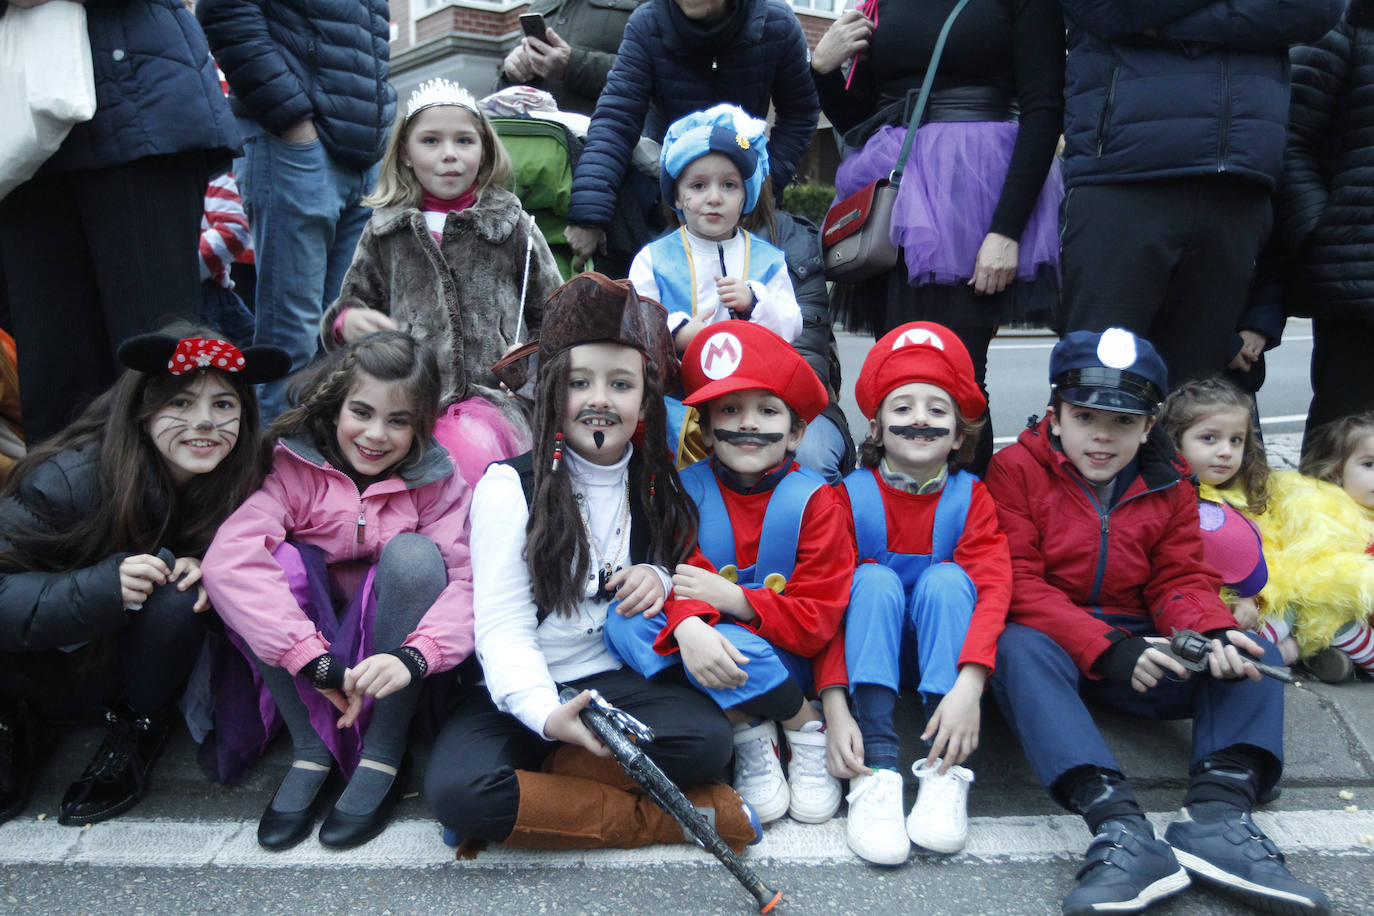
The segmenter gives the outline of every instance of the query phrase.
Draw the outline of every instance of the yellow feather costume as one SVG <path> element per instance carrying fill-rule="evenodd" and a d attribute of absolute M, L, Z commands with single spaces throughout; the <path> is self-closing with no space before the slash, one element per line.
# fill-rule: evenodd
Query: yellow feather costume
<path fill-rule="evenodd" d="M 1374 517 L 1354 501 L 1341 487 L 1291 471 L 1272 471 L 1270 477 L 1271 496 L 1266 511 L 1254 520 L 1260 529 L 1270 580 L 1261 594 L 1263 615 L 1276 617 L 1286 608 L 1295 612 L 1294 635 L 1304 658 L 1329 645 L 1335 633 L 1352 621 L 1363 621 L 1374 612 L 1374 556 L 1366 551 L 1374 540 Z M 1230 492 L 1213 490 L 1214 496 L 1236 506 Z"/>

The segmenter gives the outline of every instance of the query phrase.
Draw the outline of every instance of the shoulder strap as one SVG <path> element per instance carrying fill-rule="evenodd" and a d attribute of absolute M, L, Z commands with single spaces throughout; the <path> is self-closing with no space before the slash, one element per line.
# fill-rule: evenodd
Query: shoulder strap
<path fill-rule="evenodd" d="M 909 124 L 906 136 L 898 158 L 889 180 L 894 188 L 899 185 L 920 123 L 947 38 L 955 19 L 967 4 L 969 0 L 958 0 L 946 19 L 937 38 Z"/>
<path fill-rule="evenodd" d="M 886 522 L 885 510 L 880 489 L 872 469 L 860 466 L 845 477 L 843 483 L 849 497 L 857 540 L 859 561 L 874 559 L 882 563 L 887 553 Z"/>
<path fill-rule="evenodd" d="M 680 479 L 688 495 L 697 506 L 700 520 L 698 527 L 698 547 L 717 569 L 736 564 L 735 544 L 731 523 L 717 480 L 709 465 L 709 459 L 702 459 L 679 472 Z"/>
<path fill-rule="evenodd" d="M 789 580 L 794 571 L 802 521 L 809 502 L 816 491 L 827 484 L 816 472 L 806 468 L 801 468 L 785 475 L 773 491 L 766 509 L 759 541 L 758 556 L 754 565 L 756 582 L 761 584 L 769 574 L 778 573 Z"/>
<path fill-rule="evenodd" d="M 972 484 L 976 478 L 966 471 L 959 471 L 949 477 L 937 503 L 932 532 L 932 563 L 952 561 L 954 549 L 963 533 L 971 499 Z"/>

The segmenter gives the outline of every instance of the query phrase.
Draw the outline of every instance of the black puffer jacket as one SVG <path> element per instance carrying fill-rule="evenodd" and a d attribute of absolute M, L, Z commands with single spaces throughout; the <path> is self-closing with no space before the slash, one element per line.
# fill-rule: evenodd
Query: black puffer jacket
<path fill-rule="evenodd" d="M 1358 313 L 1374 317 L 1374 0 L 1353 0 L 1343 20 L 1316 44 L 1292 47 L 1292 103 L 1283 181 L 1276 199 L 1276 233 L 1289 258 L 1285 302 L 1288 312 L 1325 318 Z"/>
<path fill-rule="evenodd" d="M 581 226 L 606 227 L 611 221 L 633 147 L 641 135 L 660 141 L 669 125 L 682 116 L 722 102 L 736 104 L 756 118 L 767 118 L 771 101 L 775 115 L 768 146 L 773 185 L 778 196 L 794 176 L 817 123 L 820 105 L 811 79 L 805 37 L 794 13 L 782 0 L 731 0 L 724 20 L 707 26 L 686 18 L 673 0 L 650 0 L 631 14 L 617 58 L 597 105 L 574 177 L 567 222 Z"/>
<path fill-rule="evenodd" d="M 335 160 L 362 170 L 380 160 L 396 114 L 396 91 L 387 81 L 389 70 L 389 10 L 387 0 L 199 0 L 197 14 L 232 91 L 235 111 L 252 119 L 273 135 L 312 117 L 324 148 Z"/>
<path fill-rule="evenodd" d="M 46 650 L 87 641 L 121 627 L 129 620 L 123 604 L 118 565 L 132 553 L 118 551 L 88 567 L 64 572 L 25 571 L 0 573 L 0 646 L 5 652 Z M 99 491 L 98 448 L 63 451 L 33 469 L 24 479 L 16 494 L 0 502 L 0 553 L 13 547 L 5 532 L 62 530 L 91 512 Z M 153 515 L 165 509 L 165 494 L 148 493 L 146 509 Z"/>

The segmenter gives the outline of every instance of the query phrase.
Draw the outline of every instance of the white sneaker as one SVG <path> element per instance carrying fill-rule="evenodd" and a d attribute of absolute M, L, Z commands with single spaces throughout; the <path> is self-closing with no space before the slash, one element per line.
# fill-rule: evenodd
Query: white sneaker
<path fill-rule="evenodd" d="M 940 853 L 956 853 L 965 846 L 968 832 L 967 801 L 969 786 L 975 779 L 973 771 L 961 766 L 953 766 L 943 776 L 937 772 L 942 761 L 937 757 L 934 766 L 926 767 L 924 757 L 913 764 L 912 770 L 919 783 L 917 799 L 906 823 L 906 830 L 911 842 L 927 850 Z"/>
<path fill-rule="evenodd" d="M 788 768 L 788 783 L 790 794 L 788 813 L 792 819 L 805 823 L 824 823 L 836 814 L 842 798 L 841 782 L 828 772 L 826 761 L 826 735 L 823 722 L 818 720 L 805 723 L 799 731 L 783 730 L 791 753 Z"/>
<path fill-rule="evenodd" d="M 904 823 L 903 780 L 895 770 L 879 769 L 870 774 L 851 778 L 846 827 L 846 840 L 850 849 L 866 861 L 881 865 L 899 865 L 906 862 L 911 848 Z"/>
<path fill-rule="evenodd" d="M 787 812 L 789 804 L 789 791 L 779 756 L 776 724 L 770 720 L 757 725 L 735 724 L 733 740 L 735 755 L 733 788 L 753 808 L 761 823 L 768 823 L 779 819 Z"/>

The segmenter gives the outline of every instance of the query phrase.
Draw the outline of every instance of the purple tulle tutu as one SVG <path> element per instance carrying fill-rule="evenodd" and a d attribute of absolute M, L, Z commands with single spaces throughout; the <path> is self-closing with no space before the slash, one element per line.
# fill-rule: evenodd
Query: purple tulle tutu
<path fill-rule="evenodd" d="M 972 277 L 977 254 L 988 232 L 1009 166 L 1018 127 L 1014 122 L 930 122 L 919 127 L 894 208 L 891 229 L 892 241 L 903 248 L 911 285 L 962 283 Z M 1064 189 L 1058 159 L 1053 161 L 1043 187 L 1020 238 L 1017 278 L 1032 281 L 1041 267 L 1057 268 L 1059 255 L 1058 212 Z M 841 200 L 892 171 L 905 138 L 906 128 L 889 126 L 879 129 L 866 144 L 838 167 L 836 178 L 837 200 Z"/>

